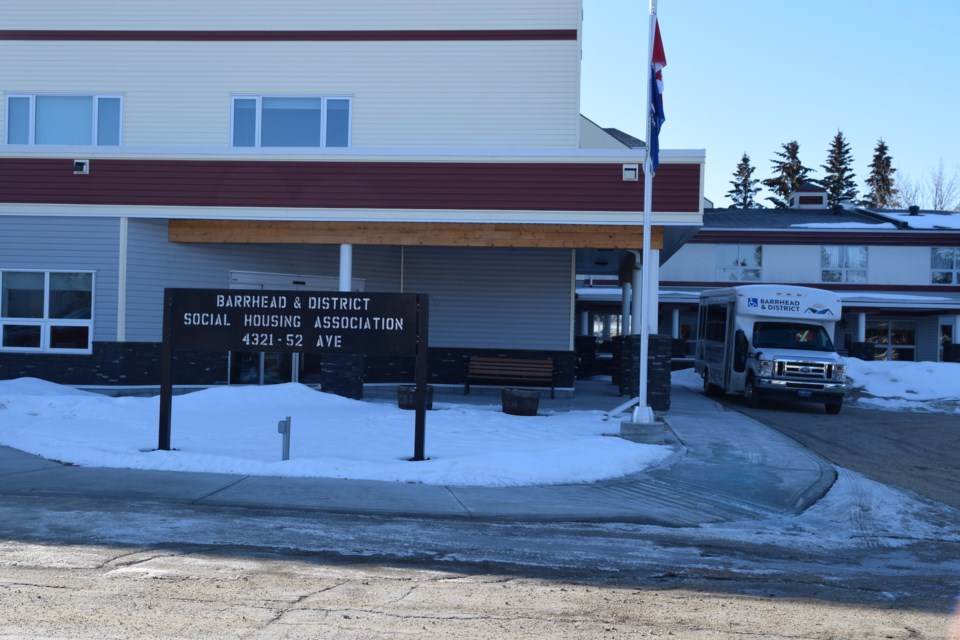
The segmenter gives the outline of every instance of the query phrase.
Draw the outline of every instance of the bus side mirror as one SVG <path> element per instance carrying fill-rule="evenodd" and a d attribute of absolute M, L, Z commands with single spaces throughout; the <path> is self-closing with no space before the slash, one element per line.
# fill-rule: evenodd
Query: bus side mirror
<path fill-rule="evenodd" d="M 747 338 L 742 330 L 737 330 L 735 334 L 733 361 L 733 368 L 735 372 L 742 373 L 746 368 L 746 364 L 749 348 L 749 344 Z"/>

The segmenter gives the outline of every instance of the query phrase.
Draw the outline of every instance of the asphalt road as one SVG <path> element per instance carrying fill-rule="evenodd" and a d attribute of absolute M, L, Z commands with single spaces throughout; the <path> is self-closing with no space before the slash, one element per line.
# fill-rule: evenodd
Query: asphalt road
<path fill-rule="evenodd" d="M 912 491 L 924 497 L 960 509 L 960 419 L 955 415 L 914 411 L 888 411 L 845 406 L 839 415 L 827 415 L 821 404 L 767 401 L 760 409 L 750 409 L 741 398 L 728 397 L 721 400 L 729 407 L 738 410 L 794 439 L 834 464 L 860 473 L 881 483 Z"/>

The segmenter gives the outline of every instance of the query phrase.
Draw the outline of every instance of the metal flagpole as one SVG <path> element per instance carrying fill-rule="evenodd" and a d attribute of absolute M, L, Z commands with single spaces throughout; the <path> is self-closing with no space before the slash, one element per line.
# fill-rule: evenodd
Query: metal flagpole
<path fill-rule="evenodd" d="M 631 418 L 634 423 L 650 424 L 654 421 L 653 412 L 647 402 L 649 339 L 649 323 L 651 302 L 649 281 L 651 269 L 658 268 L 651 264 L 651 226 L 653 169 L 651 153 L 652 116 L 650 112 L 653 98 L 651 94 L 652 78 L 652 64 L 656 18 L 656 0 L 650 0 L 647 55 L 645 60 L 646 72 L 646 99 L 645 108 L 646 131 L 645 135 L 646 149 L 644 164 L 644 194 L 642 248 L 642 263 L 640 325 L 639 396 Z"/>

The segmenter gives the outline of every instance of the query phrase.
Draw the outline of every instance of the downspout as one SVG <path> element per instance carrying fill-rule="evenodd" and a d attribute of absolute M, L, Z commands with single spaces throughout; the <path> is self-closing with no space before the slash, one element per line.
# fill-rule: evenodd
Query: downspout
<path fill-rule="evenodd" d="M 128 252 L 129 218 L 124 216 L 119 219 L 118 275 L 117 286 L 117 307 L 116 342 L 125 342 L 126 338 L 127 277 L 128 265 Z"/>

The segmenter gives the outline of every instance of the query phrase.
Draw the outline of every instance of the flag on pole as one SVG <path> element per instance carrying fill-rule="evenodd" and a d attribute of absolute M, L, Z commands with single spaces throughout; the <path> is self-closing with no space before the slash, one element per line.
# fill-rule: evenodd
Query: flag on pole
<path fill-rule="evenodd" d="M 650 99 L 649 112 L 650 123 L 649 128 L 649 152 L 651 175 L 655 174 L 656 170 L 659 165 L 659 135 L 661 127 L 665 120 L 662 97 L 663 89 L 662 69 L 667 64 L 663 47 L 657 18 L 654 15 L 654 33 L 652 46 Z"/>

